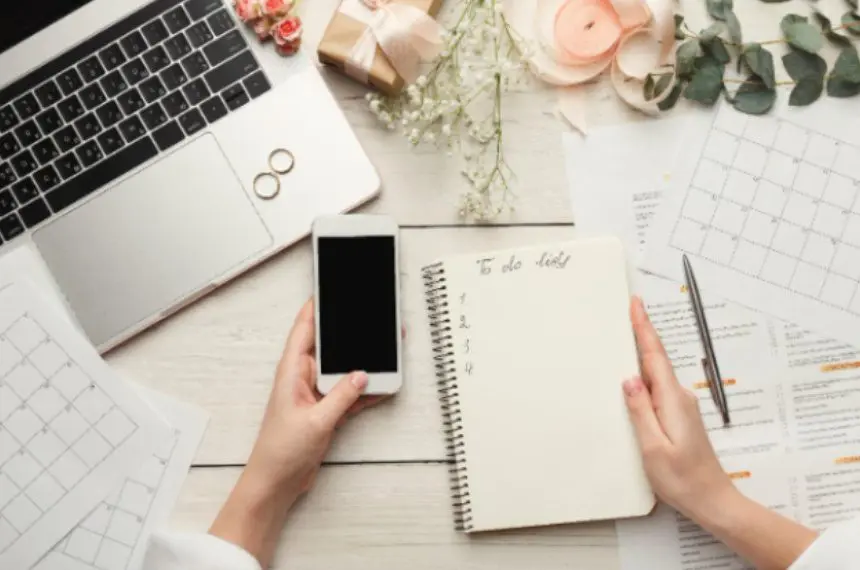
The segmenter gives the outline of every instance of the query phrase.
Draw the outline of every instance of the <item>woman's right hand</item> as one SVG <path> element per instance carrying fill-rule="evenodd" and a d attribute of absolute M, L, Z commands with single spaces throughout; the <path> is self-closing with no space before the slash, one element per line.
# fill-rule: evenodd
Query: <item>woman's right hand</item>
<path fill-rule="evenodd" d="M 695 394 L 680 385 L 661 341 L 648 316 L 640 298 L 634 298 L 631 303 L 631 318 L 640 354 L 642 375 L 625 381 L 623 386 L 628 410 L 637 435 L 647 475 L 653 489 L 660 499 L 695 521 L 706 514 L 703 510 L 723 504 L 725 500 L 738 493 L 730 479 L 720 465 L 709 439 L 699 411 L 698 400 Z"/>

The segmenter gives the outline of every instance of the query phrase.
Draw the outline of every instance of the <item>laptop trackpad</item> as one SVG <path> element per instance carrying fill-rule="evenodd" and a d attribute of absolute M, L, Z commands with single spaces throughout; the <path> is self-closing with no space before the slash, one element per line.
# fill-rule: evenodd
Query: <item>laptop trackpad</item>
<path fill-rule="evenodd" d="M 140 323 L 175 305 L 270 246 L 272 239 L 256 212 L 213 136 L 207 135 L 165 158 L 35 233 L 34 241 L 85 332 L 96 346 L 102 345 Z"/>

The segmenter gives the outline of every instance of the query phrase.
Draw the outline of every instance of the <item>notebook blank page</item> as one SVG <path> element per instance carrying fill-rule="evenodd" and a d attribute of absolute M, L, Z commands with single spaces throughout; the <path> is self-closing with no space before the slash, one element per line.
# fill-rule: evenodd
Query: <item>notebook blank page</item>
<path fill-rule="evenodd" d="M 474 531 L 644 515 L 653 507 L 654 499 L 643 472 L 639 453 L 625 407 L 620 383 L 638 372 L 636 349 L 628 315 L 629 299 L 623 250 L 618 240 L 596 240 L 447 260 L 445 264 L 465 442 Z"/>

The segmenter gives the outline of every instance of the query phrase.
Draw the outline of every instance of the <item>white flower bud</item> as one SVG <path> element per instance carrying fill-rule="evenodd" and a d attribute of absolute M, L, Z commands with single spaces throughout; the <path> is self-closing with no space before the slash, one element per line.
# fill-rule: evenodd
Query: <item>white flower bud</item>
<path fill-rule="evenodd" d="M 444 124 L 442 128 L 442 134 L 446 136 L 447 137 L 451 135 L 452 131 L 451 125 L 449 124 Z"/>
<path fill-rule="evenodd" d="M 428 80 L 426 76 L 422 75 L 416 79 L 416 84 L 420 87 L 422 88 L 427 86 L 428 82 Z"/>

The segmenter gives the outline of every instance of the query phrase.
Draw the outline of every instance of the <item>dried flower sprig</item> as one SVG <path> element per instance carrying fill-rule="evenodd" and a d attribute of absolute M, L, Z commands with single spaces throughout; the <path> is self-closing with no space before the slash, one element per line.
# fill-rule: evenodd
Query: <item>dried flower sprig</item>
<path fill-rule="evenodd" d="M 507 89 L 524 81 L 526 77 L 524 58 L 513 38 L 511 29 L 502 12 L 502 0 L 465 0 L 452 25 L 445 33 L 443 50 L 422 76 L 399 95 L 389 96 L 376 93 L 368 94 L 367 99 L 371 111 L 391 130 L 400 129 L 412 146 L 425 144 L 446 150 L 450 157 L 459 152 L 464 160 L 463 175 L 470 189 L 462 195 L 459 212 L 462 217 L 485 222 L 514 208 L 511 184 L 514 174 L 505 161 L 503 123 L 503 94 Z"/>

